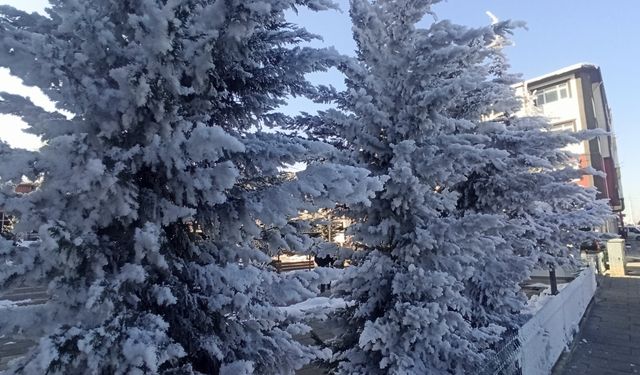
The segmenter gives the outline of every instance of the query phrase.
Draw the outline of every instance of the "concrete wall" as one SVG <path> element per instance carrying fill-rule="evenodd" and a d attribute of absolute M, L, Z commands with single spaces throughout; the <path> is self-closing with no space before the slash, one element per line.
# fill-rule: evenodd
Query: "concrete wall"
<path fill-rule="evenodd" d="M 533 375 L 550 374 L 553 367 L 562 353 L 572 341 L 579 328 L 580 321 L 596 290 L 595 275 L 592 268 L 586 268 L 580 275 L 560 291 L 558 295 L 549 297 L 549 299 L 519 331 L 521 343 L 520 360 L 523 375 Z"/>

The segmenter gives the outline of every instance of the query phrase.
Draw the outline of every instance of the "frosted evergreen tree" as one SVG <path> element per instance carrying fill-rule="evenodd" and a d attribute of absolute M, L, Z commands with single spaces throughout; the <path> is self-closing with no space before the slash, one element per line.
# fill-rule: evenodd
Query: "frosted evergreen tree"
<path fill-rule="evenodd" d="M 524 298 L 518 286 L 528 278 L 534 265 L 543 269 L 563 265 L 574 265 L 578 262 L 580 245 L 594 240 L 599 234 L 587 229 L 595 229 L 603 225 L 606 217 L 612 215 L 606 201 L 596 199 L 596 190 L 582 187 L 575 182 L 585 174 L 595 173 L 590 169 L 579 168 L 576 156 L 567 151 L 566 146 L 589 139 L 598 134 L 590 131 L 577 133 L 552 131 L 546 119 L 533 117 L 513 118 L 508 113 L 485 124 L 484 133 L 492 137 L 491 146 L 507 151 L 510 155 L 499 165 L 492 164 L 472 173 L 467 181 L 459 186 L 461 194 L 458 208 L 463 212 L 503 213 L 506 226 L 500 233 L 504 242 L 483 259 L 484 266 L 476 269 L 476 274 L 468 283 L 469 292 L 476 306 L 473 310 L 477 320 L 500 322 L 506 325 L 512 325 L 520 319 Z"/>
<path fill-rule="evenodd" d="M 288 219 L 300 212 L 345 203 L 366 202 L 379 183 L 360 168 L 328 164 L 333 149 L 326 145 L 262 130 L 290 121 L 276 110 L 288 95 L 316 95 L 303 74 L 333 65 L 335 52 L 296 46 L 315 37 L 285 20 L 284 11 L 301 7 L 322 10 L 333 5 L 327 0 L 274 0 L 252 1 L 222 0 L 91 0 L 53 0 L 47 16 L 25 13 L 6 6 L 0 7 L 0 64 L 28 85 L 40 88 L 71 118 L 43 111 L 25 98 L 2 93 L 0 112 L 20 116 L 46 144 L 35 154 L 0 145 L 0 206 L 19 219 L 17 231 L 37 231 L 42 241 L 25 248 L 3 240 L 0 247 L 0 284 L 4 287 L 26 283 L 48 283 L 49 301 L 45 306 L 3 310 L 0 316 L 0 335 L 17 331 L 31 337 L 41 337 L 36 348 L 11 368 L 10 373 L 42 374 L 130 374 L 157 373 L 288 374 L 325 352 L 296 342 L 292 336 L 307 329 L 279 307 L 311 295 L 299 279 L 281 277 L 267 264 L 278 249 L 305 250 L 308 241 Z M 13 192 L 22 177 L 43 181 L 37 191 L 22 195 Z M 296 175 L 282 174 L 282 167 L 302 160 L 309 168 Z"/>
<path fill-rule="evenodd" d="M 301 121 L 312 135 L 332 142 L 351 155 L 354 165 L 365 167 L 386 180 L 384 191 L 378 194 L 370 207 L 351 205 L 353 240 L 363 251 L 354 253 L 354 266 L 349 268 L 335 289 L 337 295 L 354 303 L 340 317 L 345 325 L 345 333 L 338 340 L 334 366 L 338 373 L 388 374 L 393 373 L 471 373 L 479 368 L 484 356 L 500 338 L 506 327 L 495 324 L 477 324 L 473 320 L 473 304 L 467 292 L 467 284 L 483 257 L 501 244 L 500 231 L 505 228 L 502 214 L 469 213 L 458 215 L 457 204 L 460 195 L 456 189 L 473 171 L 491 163 L 500 164 L 506 153 L 486 146 L 492 138 L 478 132 L 484 114 L 489 113 L 499 100 L 513 99 L 507 85 L 494 83 L 491 61 L 495 52 L 490 47 L 498 35 L 508 32 L 512 24 L 500 23 L 489 27 L 473 29 L 455 25 L 448 21 L 434 21 L 426 28 L 415 27 L 437 1 L 375 1 L 355 0 L 350 3 L 354 35 L 358 47 L 356 60 L 343 62 L 341 68 L 347 79 L 347 91 L 336 96 L 339 110 L 330 110 Z M 465 99 L 473 92 L 482 93 L 483 101 L 468 104 Z"/>
<path fill-rule="evenodd" d="M 311 135 L 331 142 L 349 154 L 355 165 L 362 166 L 387 180 L 384 191 L 378 194 L 371 207 L 351 206 L 354 242 L 365 251 L 353 253 L 353 264 L 334 290 L 353 304 L 339 316 L 346 331 L 337 341 L 333 365 L 337 373 L 476 373 L 482 370 L 484 357 L 501 344 L 502 337 L 522 323 L 521 311 L 526 301 L 519 285 L 539 262 L 567 262 L 568 244 L 575 244 L 581 224 L 595 224 L 606 211 L 591 193 L 572 183 L 570 179 L 583 173 L 569 166 L 570 156 L 559 148 L 585 136 L 549 133 L 541 119 L 523 119 L 520 125 L 506 128 L 504 119 L 488 120 L 497 113 L 510 113 L 518 107 L 500 48 L 515 24 L 503 21 L 480 29 L 463 28 L 448 21 L 434 21 L 425 28 L 415 27 L 438 1 L 350 1 L 354 35 L 358 47 L 356 61 L 344 61 L 341 67 L 346 76 L 347 91 L 337 94 L 328 89 L 325 98 L 333 96 L 341 111 L 331 110 L 299 121 Z M 538 183 L 538 191 L 528 185 Z"/>
<path fill-rule="evenodd" d="M 586 189 L 575 182 L 584 175 L 598 172 L 588 168 L 580 168 L 576 156 L 567 151 L 567 146 L 587 140 L 599 135 L 599 131 L 585 131 L 577 133 L 553 131 L 547 120 L 540 117 L 515 117 L 526 97 L 515 100 L 510 84 L 517 82 L 518 77 L 508 73 L 509 66 L 501 50 L 510 42 L 502 35 L 497 35 L 490 47 L 493 51 L 491 71 L 495 79 L 487 85 L 492 89 L 470 91 L 463 96 L 465 105 L 452 108 L 450 115 L 471 120 L 478 117 L 478 103 L 486 103 L 488 97 L 494 100 L 490 113 L 480 113 L 485 118 L 476 131 L 491 138 L 486 146 L 505 151 L 509 155 L 498 163 L 490 163 L 473 172 L 456 188 L 460 193 L 457 215 L 466 215 L 470 212 L 502 215 L 503 227 L 500 231 L 501 242 L 482 258 L 472 277 L 467 283 L 467 291 L 473 304 L 471 321 L 478 325 L 499 324 L 513 332 L 525 318 L 521 313 L 526 299 L 519 286 L 528 279 L 534 267 L 545 269 L 567 264 L 576 265 L 579 261 L 579 248 L 582 243 L 593 241 L 598 235 L 589 229 L 600 227 L 611 213 L 607 202 L 596 200 L 596 189 Z"/>

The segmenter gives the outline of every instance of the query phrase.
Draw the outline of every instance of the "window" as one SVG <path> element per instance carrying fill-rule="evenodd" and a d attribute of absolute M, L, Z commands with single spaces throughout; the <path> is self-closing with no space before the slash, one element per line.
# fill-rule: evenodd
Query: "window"
<path fill-rule="evenodd" d="M 567 82 L 562 83 L 534 91 L 533 94 L 535 96 L 534 103 L 536 106 L 540 106 L 549 103 L 553 102 L 570 97 L 570 92 L 569 87 Z"/>
<path fill-rule="evenodd" d="M 564 122 L 551 125 L 551 131 L 567 131 L 574 132 L 576 131 L 575 126 L 575 122 L 573 121 L 567 121 L 569 122 Z"/>

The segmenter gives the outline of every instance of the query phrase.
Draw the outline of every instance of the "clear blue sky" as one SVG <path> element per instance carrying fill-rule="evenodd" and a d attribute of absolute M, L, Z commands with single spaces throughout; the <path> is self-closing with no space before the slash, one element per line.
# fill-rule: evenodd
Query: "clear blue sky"
<path fill-rule="evenodd" d="M 640 130 L 637 112 L 640 106 L 636 92 L 640 89 L 640 23 L 640 0 L 597 1 L 593 0 L 450 0 L 436 6 L 435 10 L 440 19 L 450 19 L 457 23 L 473 26 L 484 25 L 491 22 L 485 12 L 490 11 L 502 20 L 507 19 L 521 20 L 527 22 L 528 30 L 518 30 L 514 36 L 515 46 L 508 48 L 507 53 L 511 61 L 512 71 L 522 73 L 524 78 L 531 78 L 580 62 L 591 62 L 601 67 L 610 107 L 613 113 L 614 129 L 618 142 L 618 151 L 622 169 L 623 188 L 627 207 L 633 207 L 635 221 L 640 220 L 640 169 L 634 163 L 640 161 Z M 291 15 L 291 21 L 304 25 L 311 31 L 323 36 L 324 42 L 316 45 L 334 46 L 342 53 L 351 54 L 355 46 L 352 40 L 348 15 L 348 0 L 337 0 L 344 12 L 327 12 L 315 13 L 302 10 L 299 15 Z M 48 2 L 45 0 L 0 0 L 0 4 L 9 4 L 28 11 L 41 11 Z M 337 72 L 310 76 L 312 80 L 316 80 L 342 87 L 342 78 Z M 287 111 L 309 110 L 316 108 L 303 100 L 293 100 Z M 8 89 L 0 81 L 0 91 Z"/>
<path fill-rule="evenodd" d="M 450 19 L 456 23 L 472 26 L 486 25 L 491 22 L 485 12 L 490 11 L 501 20 L 509 19 L 526 21 L 528 30 L 518 30 L 513 37 L 515 45 L 507 49 L 513 72 L 521 73 L 524 79 L 536 77 L 579 62 L 590 62 L 601 67 L 609 104 L 612 110 L 614 132 L 617 138 L 619 159 L 621 164 L 623 189 L 627 211 L 630 216 L 629 207 L 633 207 L 635 221 L 640 220 L 640 167 L 634 164 L 640 161 L 640 105 L 638 92 L 640 88 L 640 35 L 640 0 L 597 1 L 593 0 L 449 0 L 434 7 L 439 19 Z M 348 15 L 348 0 L 338 0 L 343 12 L 324 12 L 319 14 L 305 11 L 290 20 L 303 25 L 311 31 L 324 37 L 324 45 L 334 45 L 340 52 L 351 54 L 356 46 L 352 40 Z M 341 78 L 336 72 L 312 77 L 341 86 Z M 308 104 L 298 100 L 293 103 L 293 108 L 310 108 Z"/>

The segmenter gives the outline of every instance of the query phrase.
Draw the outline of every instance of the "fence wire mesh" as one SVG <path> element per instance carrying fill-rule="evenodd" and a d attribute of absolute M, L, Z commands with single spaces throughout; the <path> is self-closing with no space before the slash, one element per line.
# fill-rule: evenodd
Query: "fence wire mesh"
<path fill-rule="evenodd" d="M 519 361 L 521 348 L 522 348 L 520 339 L 518 335 L 514 334 L 505 338 L 502 345 L 492 355 L 488 356 L 483 367 L 479 371 L 478 375 L 523 375 Z"/>

